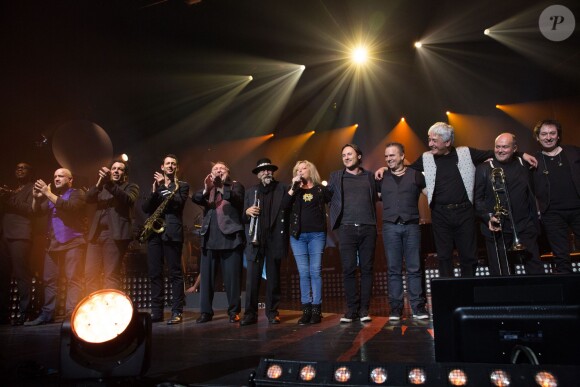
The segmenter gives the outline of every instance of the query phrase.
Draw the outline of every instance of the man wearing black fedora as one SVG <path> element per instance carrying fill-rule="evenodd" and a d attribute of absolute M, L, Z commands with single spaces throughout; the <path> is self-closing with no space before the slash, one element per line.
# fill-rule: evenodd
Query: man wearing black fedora
<path fill-rule="evenodd" d="M 247 189 L 245 194 L 243 220 L 247 239 L 245 251 L 247 262 L 247 273 L 245 311 L 241 324 L 243 326 L 257 323 L 258 317 L 258 297 L 264 265 L 266 265 L 266 314 L 270 324 L 280 324 L 278 309 L 281 297 L 280 280 L 280 271 L 281 259 L 287 257 L 288 245 L 288 231 L 287 210 L 291 201 L 284 199 L 289 188 L 284 184 L 275 180 L 272 174 L 279 168 L 268 159 L 263 158 L 257 161 L 257 165 L 252 171 L 259 180 L 258 184 Z"/>

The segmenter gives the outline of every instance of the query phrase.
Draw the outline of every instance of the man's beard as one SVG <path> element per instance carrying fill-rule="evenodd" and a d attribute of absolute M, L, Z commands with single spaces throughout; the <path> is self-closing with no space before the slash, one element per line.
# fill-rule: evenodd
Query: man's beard
<path fill-rule="evenodd" d="M 273 182 L 274 180 L 273 176 L 263 176 L 261 180 L 263 185 L 267 185 L 271 184 L 272 180 Z"/>

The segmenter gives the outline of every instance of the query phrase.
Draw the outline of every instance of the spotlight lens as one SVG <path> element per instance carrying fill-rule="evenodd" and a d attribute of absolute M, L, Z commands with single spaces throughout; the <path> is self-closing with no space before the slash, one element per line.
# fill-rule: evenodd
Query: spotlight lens
<path fill-rule="evenodd" d="M 485 29 L 484 32 L 485 35 L 489 35 L 490 33 L 490 29 Z"/>
<path fill-rule="evenodd" d="M 370 377 L 372 381 L 376 384 L 381 384 L 387 381 L 387 373 L 385 369 L 381 367 L 377 367 L 371 371 Z"/>
<path fill-rule="evenodd" d="M 122 154 L 121 157 L 122 160 L 126 162 L 127 160 L 128 162 L 129 158 L 127 154 Z"/>
<path fill-rule="evenodd" d="M 336 381 L 339 382 L 347 382 L 350 380 L 351 376 L 351 372 L 349 368 L 345 366 L 342 366 L 335 370 L 334 376 Z"/>
<path fill-rule="evenodd" d="M 419 42 L 415 42 L 414 45 L 416 48 L 421 48 L 422 46 L 422 42 L 418 41 Z"/>
<path fill-rule="evenodd" d="M 536 373 L 535 380 L 538 386 L 543 387 L 557 387 L 558 385 L 557 380 L 554 375 L 549 372 L 543 371 Z"/>
<path fill-rule="evenodd" d="M 500 387 L 507 387 L 510 385 L 511 381 L 508 373 L 502 370 L 495 370 L 491 372 L 490 376 L 490 380 L 493 386 Z"/>
<path fill-rule="evenodd" d="M 271 379 L 277 379 L 281 377 L 282 373 L 282 368 L 281 366 L 277 364 L 272 364 L 274 365 L 270 365 L 267 370 L 267 377 Z"/>
<path fill-rule="evenodd" d="M 359 47 L 354 50 L 352 54 L 352 58 L 354 62 L 360 64 L 364 63 L 367 59 L 367 50 L 363 47 Z"/>
<path fill-rule="evenodd" d="M 421 385 L 426 383 L 426 373 L 423 369 L 419 368 L 414 368 L 409 371 L 408 378 L 410 384 L 417 385 Z"/>
<path fill-rule="evenodd" d="M 467 376 L 465 372 L 463 370 L 459 369 L 455 369 L 449 372 L 448 378 L 451 385 L 456 386 L 463 386 L 467 385 Z"/>
<path fill-rule="evenodd" d="M 129 325 L 133 316 L 133 306 L 129 297 L 122 292 L 114 289 L 105 289 L 92 293 L 83 299 L 77 306 L 73 312 L 71 318 L 71 322 L 72 330 L 77 337 L 85 342 L 94 343 L 101 343 L 109 341 L 115 338 L 123 332 Z"/>
<path fill-rule="evenodd" d="M 304 381 L 309 381 L 313 380 L 316 376 L 316 370 L 314 366 L 310 365 L 306 365 L 301 369 L 300 374 L 300 378 Z"/>

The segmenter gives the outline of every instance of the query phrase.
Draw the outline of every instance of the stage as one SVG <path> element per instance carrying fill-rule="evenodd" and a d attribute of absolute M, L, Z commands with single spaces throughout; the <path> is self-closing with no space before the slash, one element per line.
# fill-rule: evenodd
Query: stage
<path fill-rule="evenodd" d="M 238 324 L 229 323 L 225 310 L 217 310 L 213 320 L 204 324 L 196 324 L 195 319 L 200 315 L 195 307 L 186 309 L 184 322 L 180 325 L 169 326 L 164 323 L 152 324 L 152 354 L 151 365 L 144 377 L 130 381 L 132 385 L 153 386 L 159 385 L 226 386 L 247 386 L 250 373 L 257 368 L 262 357 L 309 361 L 351 361 L 372 362 L 435 363 L 433 330 L 431 320 L 416 320 L 405 318 L 398 322 L 389 322 L 388 317 L 388 303 L 386 297 L 374 297 L 370 314 L 374 319 L 368 323 L 357 322 L 345 324 L 338 321 L 343 314 L 343 299 L 330 299 L 323 307 L 323 319 L 321 324 L 301 326 L 296 323 L 301 314 L 298 303 L 284 303 L 281 312 L 281 325 L 270 325 L 264 316 L 260 314 L 258 324 L 242 327 Z M 1 360 L 3 375 L 3 385 L 24 386 L 88 385 L 84 383 L 61 381 L 58 374 L 59 364 L 60 322 L 37 327 L 21 327 L 1 326 L 0 331 Z M 169 310 L 165 310 L 165 317 L 169 318 Z M 407 307 L 405 313 L 410 316 L 410 311 Z"/>

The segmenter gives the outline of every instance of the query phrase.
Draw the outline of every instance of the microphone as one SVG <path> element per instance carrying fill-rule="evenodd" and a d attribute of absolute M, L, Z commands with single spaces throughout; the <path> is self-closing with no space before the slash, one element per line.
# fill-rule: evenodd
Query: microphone
<path fill-rule="evenodd" d="M 221 176 L 218 175 L 214 177 L 213 182 L 216 185 L 220 185 L 222 184 L 222 180 Z"/>

